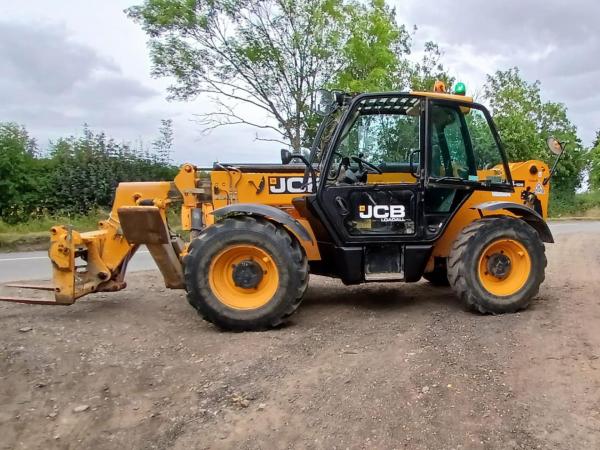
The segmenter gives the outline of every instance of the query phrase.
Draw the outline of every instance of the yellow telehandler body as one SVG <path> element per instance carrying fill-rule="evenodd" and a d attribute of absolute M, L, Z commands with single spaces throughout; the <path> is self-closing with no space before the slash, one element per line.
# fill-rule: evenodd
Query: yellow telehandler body
<path fill-rule="evenodd" d="M 215 164 L 210 169 L 184 164 L 172 182 L 121 183 L 117 188 L 112 210 L 96 231 L 81 233 L 66 226 L 52 227 L 49 255 L 53 268 L 53 300 L 7 298 L 2 300 L 68 306 L 87 294 L 124 290 L 127 265 L 140 246 L 147 246 L 169 289 L 186 289 L 190 303 L 205 319 L 225 329 L 244 330 L 262 329 L 280 325 L 296 310 L 307 287 L 310 273 L 340 278 L 346 284 L 393 281 L 416 282 L 423 277 L 435 285 L 450 285 L 467 308 L 484 313 L 512 312 L 526 307 L 543 281 L 546 262 L 543 242 L 554 242 L 546 222 L 552 169 L 539 160 L 509 163 L 488 110 L 468 97 L 437 92 L 393 92 L 355 95 L 333 94 L 309 155 L 282 151 L 282 164 Z M 169 228 L 167 210 L 178 206 L 186 240 Z M 550 139 L 551 148 L 560 156 L 563 145 Z"/>

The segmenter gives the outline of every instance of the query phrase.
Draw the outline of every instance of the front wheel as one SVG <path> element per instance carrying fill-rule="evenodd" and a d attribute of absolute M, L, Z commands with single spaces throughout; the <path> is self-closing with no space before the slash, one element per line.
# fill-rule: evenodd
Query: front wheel
<path fill-rule="evenodd" d="M 454 243 L 448 259 L 448 277 L 450 284 L 467 309 L 488 313 L 497 314 L 515 312 L 526 308 L 533 297 L 537 294 L 545 276 L 546 259 L 544 245 L 534 229 L 522 220 L 508 217 L 496 217 L 477 220 L 464 228 Z"/>
<path fill-rule="evenodd" d="M 228 218 L 209 227 L 191 242 L 184 264 L 185 279 L 189 302 L 204 319 L 224 329 L 242 331 L 266 329 L 280 325 L 297 309 L 308 284 L 308 265 L 306 256 L 301 247 L 284 229 L 268 221 L 245 216 Z"/>

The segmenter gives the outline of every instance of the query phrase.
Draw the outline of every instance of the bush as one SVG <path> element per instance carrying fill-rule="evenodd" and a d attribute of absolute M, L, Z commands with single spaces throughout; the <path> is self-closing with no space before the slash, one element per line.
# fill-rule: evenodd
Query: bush
<path fill-rule="evenodd" d="M 25 205 L 30 204 L 35 197 L 36 186 L 34 180 L 36 162 L 34 157 L 36 149 L 34 141 L 30 139 L 25 129 L 13 123 L 0 124 L 0 217 L 15 221 L 24 214 Z"/>
<path fill-rule="evenodd" d="M 52 143 L 47 156 L 39 156 L 34 142 L 28 136 L 24 128 L 11 124 L 0 125 L 0 219 L 9 224 L 24 222 L 47 216 L 77 216 L 86 215 L 97 209 L 110 209 L 116 187 L 123 181 L 149 181 L 172 180 L 178 169 L 169 163 L 170 147 L 172 143 L 171 121 L 163 121 L 162 138 L 153 143 L 153 151 L 132 148 L 128 143 L 117 143 L 102 133 L 95 134 L 85 126 L 81 137 L 62 138 Z"/>
<path fill-rule="evenodd" d="M 592 209 L 599 209 L 599 216 L 600 214 L 600 191 L 594 191 L 596 192 L 591 192 L 576 194 L 564 194 L 564 193 L 552 196 L 549 208 L 549 216 L 554 217 L 569 216 L 574 217 L 583 216 Z"/>

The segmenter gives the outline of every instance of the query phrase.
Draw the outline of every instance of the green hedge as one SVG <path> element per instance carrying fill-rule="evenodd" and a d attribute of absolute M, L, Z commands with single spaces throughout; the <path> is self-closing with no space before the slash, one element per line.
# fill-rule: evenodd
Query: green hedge
<path fill-rule="evenodd" d="M 85 127 L 82 136 L 63 138 L 51 143 L 47 152 L 39 154 L 35 141 L 30 138 L 25 129 L 14 124 L 0 124 L 0 219 L 9 225 L 47 216 L 85 216 L 97 209 L 110 209 L 117 184 L 124 181 L 147 181 L 172 180 L 178 169 L 169 162 L 170 136 L 155 142 L 150 150 L 137 149 L 126 143 L 118 143 L 101 133 L 94 133 Z M 170 127 L 168 120 L 162 124 Z"/>
<path fill-rule="evenodd" d="M 550 201 L 549 210 L 550 217 L 581 217 L 591 212 L 591 210 L 598 209 L 597 214 L 594 215 L 600 216 L 600 191 L 594 191 L 596 192 L 591 192 L 576 194 L 561 194 L 553 195 Z"/>

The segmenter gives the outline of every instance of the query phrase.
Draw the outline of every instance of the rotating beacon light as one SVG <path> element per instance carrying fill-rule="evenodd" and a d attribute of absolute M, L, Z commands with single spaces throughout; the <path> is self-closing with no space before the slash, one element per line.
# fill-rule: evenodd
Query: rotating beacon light
<path fill-rule="evenodd" d="M 466 85 L 462 82 L 458 82 L 454 87 L 453 92 L 455 95 L 459 95 L 464 96 L 466 95 Z"/>

